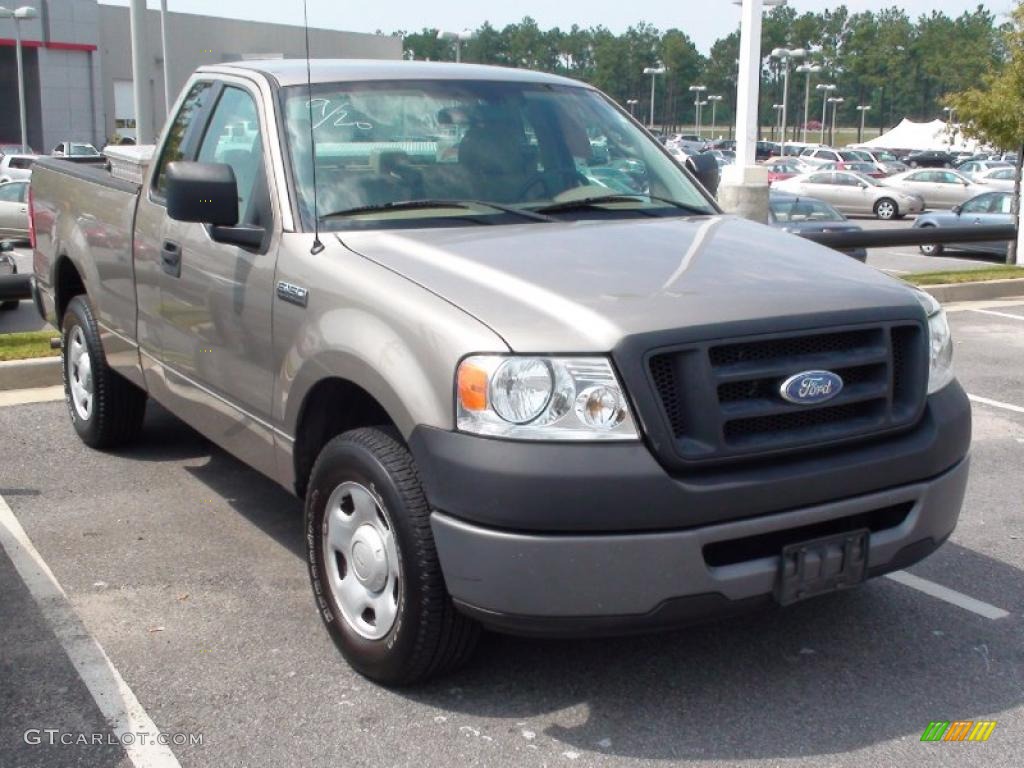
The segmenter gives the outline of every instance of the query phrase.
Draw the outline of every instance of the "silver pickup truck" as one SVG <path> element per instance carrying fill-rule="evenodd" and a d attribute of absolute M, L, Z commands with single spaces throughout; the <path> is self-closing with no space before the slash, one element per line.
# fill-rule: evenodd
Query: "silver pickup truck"
<path fill-rule="evenodd" d="M 139 437 L 150 397 L 220 446 L 304 499 L 308 566 L 317 608 L 345 657 L 359 672 L 386 684 L 412 683 L 453 668 L 468 657 L 481 627 L 522 634 L 587 636 L 662 628 L 763 604 L 789 604 L 910 565 L 934 551 L 955 528 L 967 480 L 971 409 L 951 369 L 951 341 L 945 315 L 933 299 L 845 256 L 765 226 L 723 215 L 705 189 L 626 113 L 597 90 L 564 78 L 512 69 L 402 62 L 314 61 L 308 86 L 305 62 L 284 60 L 203 67 L 190 77 L 140 187 L 98 169 L 41 159 L 30 190 L 37 300 L 41 313 L 61 329 L 68 411 L 76 433 L 91 447 L 108 448 Z"/>

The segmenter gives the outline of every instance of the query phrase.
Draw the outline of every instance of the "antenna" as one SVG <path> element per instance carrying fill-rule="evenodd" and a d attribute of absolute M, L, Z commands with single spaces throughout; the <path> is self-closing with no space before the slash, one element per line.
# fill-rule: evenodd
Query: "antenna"
<path fill-rule="evenodd" d="M 318 191 L 317 187 L 315 142 L 313 118 L 311 72 L 307 0 L 303 0 L 306 68 L 307 72 L 307 104 L 309 116 L 310 147 L 312 171 L 313 193 L 314 233 L 314 241 L 311 248 L 311 254 L 316 255 L 323 251 L 325 247 L 319 237 Z"/>

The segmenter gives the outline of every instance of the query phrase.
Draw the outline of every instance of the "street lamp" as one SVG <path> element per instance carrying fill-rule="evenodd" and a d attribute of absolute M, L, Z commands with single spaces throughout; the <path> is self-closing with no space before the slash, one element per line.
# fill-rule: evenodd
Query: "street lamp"
<path fill-rule="evenodd" d="M 781 124 L 784 108 L 784 104 L 773 104 L 772 108 L 775 112 L 775 117 L 773 125 L 773 140 L 774 138 L 775 129 L 779 128 Z M 783 152 L 785 150 L 779 150 Z"/>
<path fill-rule="evenodd" d="M 803 121 L 802 138 L 803 143 L 807 144 L 807 125 L 809 121 L 809 106 L 810 84 L 811 75 L 818 72 L 822 71 L 823 66 L 806 62 L 796 68 L 794 72 L 806 74 L 805 83 L 804 117 Z"/>
<path fill-rule="evenodd" d="M 837 89 L 837 86 L 833 84 L 818 84 L 815 89 L 823 94 L 823 106 L 821 126 L 820 144 L 824 144 L 825 134 L 825 125 L 827 118 L 827 110 L 828 96 Z"/>
<path fill-rule="evenodd" d="M 695 133 L 700 139 L 701 127 L 701 106 L 703 93 L 707 91 L 707 86 L 703 85 L 694 85 L 689 87 L 689 91 L 694 94 L 695 116 Z"/>
<path fill-rule="evenodd" d="M 827 100 L 833 106 L 831 126 L 829 134 L 829 144 L 831 147 L 834 143 L 834 141 L 836 122 L 836 116 L 838 105 L 846 100 L 842 97 L 832 97 Z"/>
<path fill-rule="evenodd" d="M 631 115 L 635 117 L 635 108 L 639 102 L 637 99 L 627 99 L 626 103 L 628 108 Z"/>
<path fill-rule="evenodd" d="M 859 105 L 855 108 L 860 114 L 860 124 L 858 134 L 858 143 L 861 143 L 864 130 L 866 113 L 873 108 L 869 105 Z"/>
<path fill-rule="evenodd" d="M 467 29 L 459 32 L 439 30 L 437 34 L 437 39 L 452 41 L 455 43 L 456 63 L 461 63 L 461 49 L 462 43 L 471 40 L 474 36 L 472 31 Z"/>
<path fill-rule="evenodd" d="M 719 95 L 709 95 L 706 101 L 711 102 L 712 108 L 712 140 L 714 140 L 717 126 L 716 119 L 716 114 L 717 104 L 723 100 L 723 96 Z"/>
<path fill-rule="evenodd" d="M 35 8 L 30 6 L 23 6 L 13 10 L 0 6 L 0 18 L 13 18 L 16 36 L 16 55 L 18 84 L 21 152 L 27 154 L 27 123 L 21 33 L 20 28 L 20 22 L 36 18 L 37 12 Z"/>
<path fill-rule="evenodd" d="M 807 50 L 802 48 L 790 49 L 780 47 L 772 50 L 771 56 L 780 60 L 784 66 L 784 83 L 781 120 L 781 148 L 782 156 L 785 156 L 789 78 L 790 70 L 790 63 L 792 59 L 801 59 L 807 56 Z"/>
<path fill-rule="evenodd" d="M 952 124 L 956 111 L 956 107 L 943 107 L 943 111 L 947 114 L 947 123 Z"/>
<path fill-rule="evenodd" d="M 664 73 L 668 70 L 662 65 L 655 67 L 645 67 L 642 74 L 651 76 L 651 91 L 650 114 L 649 128 L 653 130 L 655 109 L 656 77 Z"/>

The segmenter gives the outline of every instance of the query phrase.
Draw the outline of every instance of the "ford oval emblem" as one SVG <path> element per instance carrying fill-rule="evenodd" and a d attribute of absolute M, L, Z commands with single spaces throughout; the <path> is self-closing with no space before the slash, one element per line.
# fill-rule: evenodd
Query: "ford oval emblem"
<path fill-rule="evenodd" d="M 823 403 L 834 398 L 843 390 L 844 382 L 840 376 L 829 371 L 819 370 L 801 372 L 790 377 L 782 383 L 779 390 L 782 398 L 791 403 L 802 405 L 811 405 Z"/>

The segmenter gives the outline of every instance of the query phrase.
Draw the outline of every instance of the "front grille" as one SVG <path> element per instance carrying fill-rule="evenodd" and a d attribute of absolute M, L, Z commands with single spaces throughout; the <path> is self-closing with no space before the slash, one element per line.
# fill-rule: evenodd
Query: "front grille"
<path fill-rule="evenodd" d="M 656 352 L 648 358 L 649 372 L 668 427 L 675 440 L 674 452 L 685 461 L 730 460 L 862 438 L 910 425 L 919 416 L 924 400 L 928 364 L 924 330 L 918 322 L 907 322 L 698 343 Z M 784 401 L 779 386 L 792 375 L 817 368 L 838 374 L 845 384 L 838 396 L 821 404 L 801 405 Z"/>

